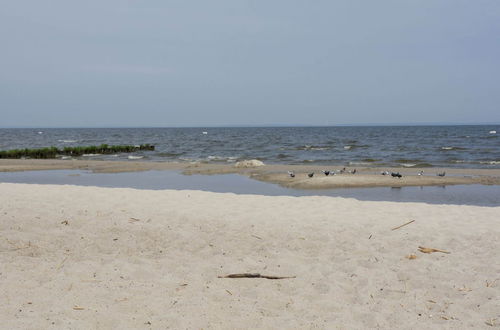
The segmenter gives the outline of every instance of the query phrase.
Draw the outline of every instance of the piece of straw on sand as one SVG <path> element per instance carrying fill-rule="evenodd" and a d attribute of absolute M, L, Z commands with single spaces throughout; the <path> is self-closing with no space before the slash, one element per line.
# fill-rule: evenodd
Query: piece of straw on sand
<path fill-rule="evenodd" d="M 231 274 L 223 276 L 218 276 L 218 278 L 256 278 L 275 279 L 283 279 L 296 278 L 296 276 L 276 276 L 262 275 L 258 273 L 238 273 L 236 274 Z"/>
<path fill-rule="evenodd" d="M 450 252 L 438 249 L 430 248 L 419 246 L 418 248 L 420 252 L 425 253 L 431 253 L 438 252 L 443 253 L 450 254 Z"/>

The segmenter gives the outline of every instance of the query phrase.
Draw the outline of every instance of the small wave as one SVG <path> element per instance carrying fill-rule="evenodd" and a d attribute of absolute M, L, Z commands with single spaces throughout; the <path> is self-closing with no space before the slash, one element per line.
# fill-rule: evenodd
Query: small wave
<path fill-rule="evenodd" d="M 145 157 L 143 156 L 136 156 L 130 155 L 129 154 L 128 159 L 132 160 L 141 159 Z"/>
<path fill-rule="evenodd" d="M 67 143 L 75 143 L 79 141 L 75 140 L 58 140 L 58 142 Z"/>
<path fill-rule="evenodd" d="M 409 168 L 411 167 L 415 167 L 419 168 L 424 167 L 433 167 L 433 165 L 428 163 L 422 162 L 418 163 L 401 163 L 398 165 Z"/>
<path fill-rule="evenodd" d="M 466 150 L 466 148 L 461 147 L 445 146 L 446 147 L 442 147 L 439 149 L 447 151 L 450 150 Z"/>
<path fill-rule="evenodd" d="M 366 149 L 370 147 L 369 145 L 347 145 L 343 147 L 345 150 L 360 149 Z"/>
<path fill-rule="evenodd" d="M 404 167 L 414 167 L 418 165 L 415 163 L 400 163 L 399 165 L 403 166 Z"/>
<path fill-rule="evenodd" d="M 498 132 L 495 130 L 491 130 L 490 132 L 489 130 L 489 134 L 495 134 Z"/>
<path fill-rule="evenodd" d="M 199 161 L 199 160 L 191 158 L 180 157 L 179 160 L 181 161 L 188 162 Z"/>
<path fill-rule="evenodd" d="M 229 162 L 234 162 L 239 159 L 239 157 L 231 156 L 226 157 L 222 156 L 209 156 L 206 159 L 209 161 L 222 162 L 224 161 Z"/>
<path fill-rule="evenodd" d="M 155 156 L 164 157 L 174 157 L 179 156 L 184 154 L 184 152 L 178 152 L 180 153 L 172 152 L 158 152 L 160 153 L 156 153 Z"/>
<path fill-rule="evenodd" d="M 311 150 L 316 151 L 327 150 L 331 149 L 330 147 L 326 146 L 317 146 L 309 145 L 305 145 L 303 146 L 297 147 L 296 150 Z"/>
<path fill-rule="evenodd" d="M 406 167 L 432 167 L 432 165 L 423 161 L 424 160 L 414 159 L 396 159 L 395 162 L 401 166 Z"/>
<path fill-rule="evenodd" d="M 86 157 L 93 157 L 103 155 L 101 154 L 94 154 L 90 153 L 92 154 L 84 154 L 81 156 Z"/>
<path fill-rule="evenodd" d="M 62 156 L 61 159 L 64 160 L 72 159 L 72 157 L 70 156 Z"/>
<path fill-rule="evenodd" d="M 350 161 L 348 164 L 351 166 L 365 166 L 372 165 L 372 163 L 370 162 L 362 162 Z"/>
<path fill-rule="evenodd" d="M 479 162 L 482 164 L 495 165 L 500 165 L 500 161 L 498 160 L 494 160 L 496 161 L 483 161 Z"/>
<path fill-rule="evenodd" d="M 422 160 L 418 159 L 409 159 L 402 158 L 394 160 L 396 163 L 404 163 L 409 164 L 413 163 L 417 164 L 423 162 Z"/>

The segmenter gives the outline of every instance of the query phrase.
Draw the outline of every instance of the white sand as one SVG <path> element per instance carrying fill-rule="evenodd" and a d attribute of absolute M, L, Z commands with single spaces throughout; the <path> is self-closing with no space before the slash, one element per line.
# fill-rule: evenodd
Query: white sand
<path fill-rule="evenodd" d="M 500 207 L 449 206 L 412 203 L 370 202 L 328 197 L 273 197 L 211 193 L 196 191 L 147 191 L 85 187 L 0 184 L 0 328 L 5 329 L 202 329 L 302 328 L 337 329 L 436 329 L 491 328 L 500 326 Z M 296 279 L 221 279 L 216 276 L 244 272 L 257 272 L 267 275 L 296 276 Z M 423 254 L 416 249 L 421 246 L 446 250 L 452 253 Z M 413 223 L 394 231 L 390 229 L 413 219 Z M 415 261 L 404 257 L 415 253 Z"/>

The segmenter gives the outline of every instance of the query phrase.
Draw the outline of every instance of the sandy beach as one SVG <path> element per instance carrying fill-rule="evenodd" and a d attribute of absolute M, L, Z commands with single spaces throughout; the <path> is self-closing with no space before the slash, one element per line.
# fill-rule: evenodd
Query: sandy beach
<path fill-rule="evenodd" d="M 278 197 L 226 194 L 195 191 L 157 191 L 67 186 L 14 184 L 0 183 L 0 321 L 5 329 L 107 329 L 111 328 L 180 329 L 246 329 L 250 328 L 345 329 L 436 329 L 495 328 L 500 326 L 500 244 L 499 207 L 488 207 L 363 201 L 329 197 Z M 233 273 L 258 273 L 262 275 L 292 277 L 285 279 L 245 278 L 218 278 Z M 443 252 L 423 253 L 418 247 L 436 249 Z"/>
<path fill-rule="evenodd" d="M 406 168 L 374 167 L 351 167 L 346 170 L 356 169 L 356 175 L 348 174 L 324 176 L 321 170 L 341 170 L 340 166 L 322 166 L 267 164 L 260 166 L 238 167 L 233 164 L 212 164 L 197 162 L 106 161 L 98 160 L 52 160 L 30 159 L 0 159 L 0 172 L 44 170 L 71 169 L 86 170 L 96 173 L 107 173 L 130 172 L 154 170 L 175 170 L 187 175 L 196 174 L 212 175 L 233 173 L 247 176 L 253 179 L 280 185 L 284 187 L 300 189 L 320 189 L 362 187 L 393 187 L 416 186 L 440 186 L 462 184 L 475 184 L 500 185 L 500 169 L 448 168 Z M 381 175 L 381 171 L 396 172 L 403 174 L 403 178 L 394 178 L 389 175 Z M 292 170 L 296 175 L 293 179 L 286 173 Z M 446 172 L 446 177 L 440 177 L 435 174 Z M 307 174 L 312 172 L 316 173 L 313 178 L 309 178 Z M 417 175 L 421 171 L 425 171 L 423 176 Z"/>

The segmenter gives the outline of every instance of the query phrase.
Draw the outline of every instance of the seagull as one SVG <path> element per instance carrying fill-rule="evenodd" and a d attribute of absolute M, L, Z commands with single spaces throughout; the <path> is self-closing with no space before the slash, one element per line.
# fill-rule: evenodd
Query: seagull
<path fill-rule="evenodd" d="M 383 171 L 382 170 L 381 175 L 388 175 L 391 174 L 387 171 Z"/>
<path fill-rule="evenodd" d="M 339 170 L 339 173 L 342 174 L 346 171 L 346 170 L 345 166 L 343 169 Z"/>
<path fill-rule="evenodd" d="M 424 171 L 422 169 L 418 174 L 418 176 L 423 176 Z"/>
<path fill-rule="evenodd" d="M 289 176 L 293 178 L 294 176 L 295 178 L 295 175 L 293 171 L 288 171 Z"/>
<path fill-rule="evenodd" d="M 403 176 L 398 172 L 396 173 L 392 172 L 391 175 L 392 177 L 396 177 L 400 178 Z"/>
<path fill-rule="evenodd" d="M 444 177 L 446 173 L 445 172 L 444 170 L 442 173 L 438 173 L 435 175 L 442 177 Z"/>
<path fill-rule="evenodd" d="M 311 178 L 314 176 L 314 172 L 310 172 L 312 173 L 308 173 L 308 177 Z"/>
<path fill-rule="evenodd" d="M 326 170 L 323 170 L 325 171 L 321 171 L 326 175 L 324 176 L 329 176 L 330 175 L 330 171 Z"/>

